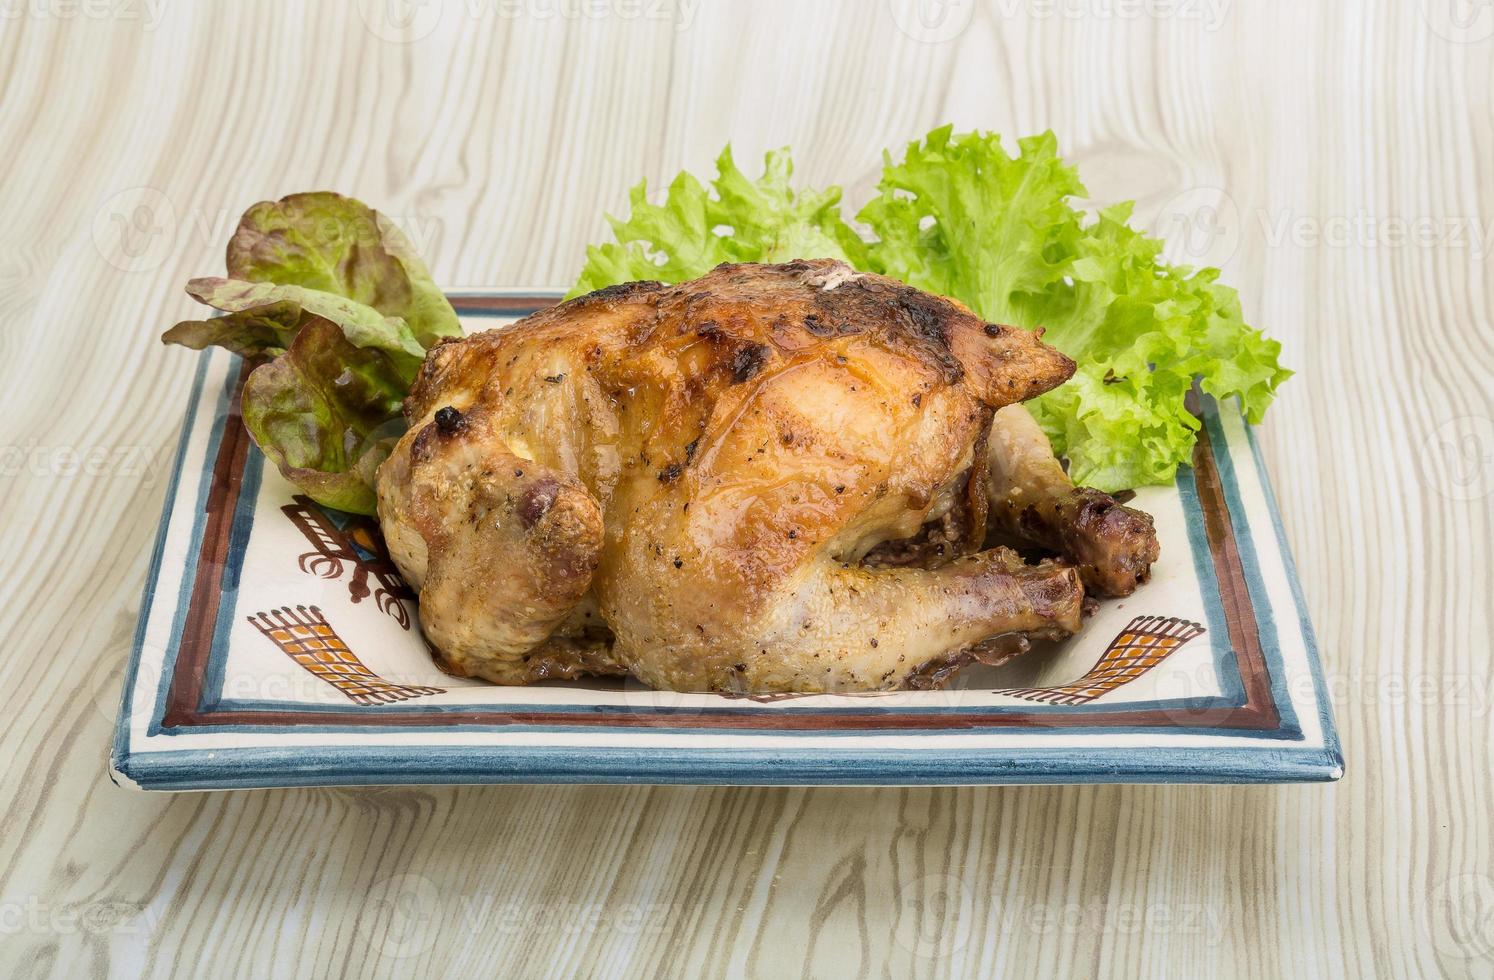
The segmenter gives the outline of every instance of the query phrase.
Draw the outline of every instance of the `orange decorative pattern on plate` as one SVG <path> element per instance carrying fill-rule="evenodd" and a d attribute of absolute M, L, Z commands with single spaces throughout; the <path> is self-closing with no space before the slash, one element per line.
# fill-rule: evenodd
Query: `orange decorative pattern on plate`
<path fill-rule="evenodd" d="M 298 606 L 293 610 L 289 606 L 247 617 L 251 623 L 293 660 L 313 675 L 327 682 L 356 703 L 365 705 L 398 702 L 421 696 L 444 693 L 441 688 L 395 684 L 384 680 L 365 666 L 327 622 L 319 607 Z"/>
<path fill-rule="evenodd" d="M 1170 617 L 1144 616 L 1134 618 L 1111 642 L 1094 668 L 1073 683 L 1059 687 L 1010 689 L 1001 692 L 1018 698 L 1050 704 L 1071 705 L 1087 703 L 1145 674 L 1190 640 L 1207 630 L 1195 622 Z"/>

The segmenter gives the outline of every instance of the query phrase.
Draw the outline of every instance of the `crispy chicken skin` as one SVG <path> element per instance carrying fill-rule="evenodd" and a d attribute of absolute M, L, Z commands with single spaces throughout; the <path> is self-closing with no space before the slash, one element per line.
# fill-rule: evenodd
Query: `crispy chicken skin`
<path fill-rule="evenodd" d="M 422 625 L 450 671 L 512 685 L 584 672 L 630 672 L 651 686 L 676 690 L 768 693 L 876 690 L 923 685 L 966 660 L 1023 647 L 1026 636 L 1059 637 L 1079 629 L 1084 593 L 1078 571 L 1062 561 L 1027 565 L 1006 549 L 979 550 L 986 520 L 988 438 L 994 411 L 1053 388 L 1071 375 L 1074 363 L 1023 329 L 986 324 L 960 305 L 829 259 L 774 265 L 723 265 L 700 279 L 670 287 L 642 281 L 600 290 L 499 329 L 438 346 L 428 355 L 404 409 L 411 426 L 379 473 L 379 514 L 391 554 L 419 594 Z M 928 526 L 942 527 L 940 563 L 862 562 L 879 545 L 915 537 Z"/>

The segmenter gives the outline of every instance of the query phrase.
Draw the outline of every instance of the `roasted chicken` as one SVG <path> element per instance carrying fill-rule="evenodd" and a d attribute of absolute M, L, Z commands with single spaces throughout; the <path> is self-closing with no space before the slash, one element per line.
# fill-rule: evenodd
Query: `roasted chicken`
<path fill-rule="evenodd" d="M 764 693 L 880 690 L 935 685 L 970 659 L 997 662 L 1025 649 L 1029 637 L 1060 638 L 1080 628 L 1087 582 L 1101 593 L 1125 593 L 1143 578 L 1157 550 L 1149 519 L 1091 491 L 1074 491 L 1030 418 L 1001 412 L 1065 381 L 1075 365 L 1031 331 L 984 322 L 962 306 L 828 259 L 775 265 L 727 265 L 676 287 L 638 281 L 594 292 L 508 326 L 433 348 L 404 407 L 410 427 L 378 474 L 378 509 L 390 553 L 419 595 L 423 629 L 448 671 L 512 685 L 589 673 L 631 673 L 649 685 L 673 690 Z M 993 523 L 1059 554 L 1031 564 L 1006 547 L 983 547 Z"/>

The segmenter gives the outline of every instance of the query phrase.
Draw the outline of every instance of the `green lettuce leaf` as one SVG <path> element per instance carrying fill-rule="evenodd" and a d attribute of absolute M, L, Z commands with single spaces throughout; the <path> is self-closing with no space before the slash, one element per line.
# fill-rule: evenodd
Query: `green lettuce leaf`
<path fill-rule="evenodd" d="M 162 337 L 164 343 L 185 346 L 195 350 L 202 350 L 209 346 L 219 346 L 245 357 L 280 354 L 290 345 L 300 327 L 303 317 L 302 307 L 295 302 L 282 301 L 235 313 L 228 313 L 211 319 L 182 321 L 167 330 Z"/>
<path fill-rule="evenodd" d="M 1075 172 L 1060 161 L 1052 133 L 1020 140 L 1022 155 L 1014 160 L 1002 151 L 998 138 L 984 139 L 974 134 L 953 138 L 949 126 L 934 130 L 922 143 L 910 144 L 903 162 L 895 164 L 887 157 L 877 196 L 860 210 L 857 218 L 871 227 L 878 239 L 871 248 L 871 267 L 923 289 L 960 299 L 986 319 L 1006 323 L 1018 322 L 1011 298 L 1018 293 L 1043 294 L 1063 278 L 1077 214 L 1065 203 L 1068 196 L 1084 192 Z"/>
<path fill-rule="evenodd" d="M 305 320 L 289 348 L 274 360 L 256 367 L 245 381 L 242 397 L 242 419 L 255 441 L 288 480 L 321 504 L 356 513 L 375 513 L 375 474 L 404 427 L 398 413 L 409 386 L 386 351 L 352 345 L 336 323 L 313 315 Z"/>
<path fill-rule="evenodd" d="M 426 351 L 402 318 L 384 316 L 378 310 L 341 295 L 292 285 L 206 277 L 190 280 L 186 291 L 199 301 L 227 313 L 284 321 L 288 309 L 299 308 L 301 315 L 298 324 L 312 315 L 337 324 L 353 347 L 386 351 L 407 381 L 412 381 Z"/>
<path fill-rule="evenodd" d="M 224 313 L 217 318 L 181 321 L 163 334 L 163 342 L 201 349 L 214 344 L 246 357 L 274 359 L 254 369 L 245 383 L 243 398 L 244 422 L 258 445 L 292 483 L 322 504 L 360 513 L 373 513 L 375 472 L 403 428 L 400 405 L 430 345 L 462 333 L 455 313 L 402 232 L 384 217 L 360 202 L 331 193 L 311 193 L 254 205 L 243 217 L 227 249 L 228 276 L 193 279 L 186 289 L 195 299 Z"/>
<path fill-rule="evenodd" d="M 787 148 L 766 153 L 763 176 L 752 181 L 736 165 L 728 145 L 717 159 L 717 176 L 708 190 L 692 175 L 683 171 L 672 180 L 662 205 L 648 202 L 646 180 L 629 190 L 631 214 L 625 219 L 607 217 L 617 241 L 588 248 L 585 267 L 567 298 L 620 282 L 649 279 L 672 283 L 696 277 L 723 262 L 777 262 L 806 257 L 832 257 L 854 262 L 865 260 L 865 244 L 840 215 L 840 188 L 795 192 L 791 186 L 792 164 Z"/>
<path fill-rule="evenodd" d="M 229 278 L 291 286 L 344 297 L 387 316 L 402 319 L 421 348 L 428 348 L 443 337 L 461 336 L 457 315 L 404 234 L 383 215 L 359 201 L 329 192 L 294 194 L 276 202 L 258 202 L 245 213 L 226 250 Z"/>
<path fill-rule="evenodd" d="M 960 300 L 986 319 L 1046 330 L 1043 338 L 1080 364 L 1074 380 L 1028 404 L 1079 483 L 1110 491 L 1172 480 L 1177 466 L 1188 461 L 1199 424 L 1185 403 L 1195 380 L 1216 398 L 1237 397 L 1251 422 L 1259 420 L 1279 384 L 1291 375 L 1278 364 L 1280 345 L 1245 324 L 1236 291 L 1217 283 L 1218 270 L 1170 266 L 1160 259 L 1162 243 L 1129 227 L 1130 202 L 1101 210 L 1092 218 L 1070 205 L 1070 197 L 1086 194 L 1075 170 L 1061 162 L 1052 133 L 1018 141 L 1018 155 L 1008 155 L 996 134 L 973 133 L 956 136 L 946 126 L 908 147 L 901 162 L 887 164 L 878 196 L 857 215 L 878 237 L 871 247 L 872 269 Z"/>

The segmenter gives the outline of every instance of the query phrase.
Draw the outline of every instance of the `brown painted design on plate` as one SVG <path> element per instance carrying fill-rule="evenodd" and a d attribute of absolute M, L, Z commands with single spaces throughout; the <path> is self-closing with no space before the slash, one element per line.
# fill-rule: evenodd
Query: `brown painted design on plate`
<path fill-rule="evenodd" d="M 348 585 L 351 602 L 355 604 L 372 595 L 379 609 L 389 615 L 407 632 L 411 626 L 411 616 L 403 600 L 415 601 L 415 594 L 402 578 L 384 546 L 382 536 L 373 522 L 365 518 L 351 517 L 345 529 L 339 528 L 317 504 L 308 497 L 298 494 L 292 498 L 293 502 L 280 508 L 288 519 L 306 538 L 314 549 L 297 556 L 298 567 L 304 572 L 326 579 L 340 579 L 348 566 L 353 570 Z M 371 575 L 380 587 L 371 591 L 368 581 Z"/>

